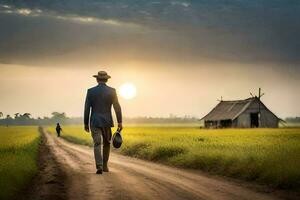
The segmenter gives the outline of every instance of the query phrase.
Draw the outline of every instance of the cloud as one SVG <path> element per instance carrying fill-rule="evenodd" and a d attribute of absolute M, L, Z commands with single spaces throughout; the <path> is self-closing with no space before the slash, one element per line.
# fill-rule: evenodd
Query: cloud
<path fill-rule="evenodd" d="M 7 9 L 11 8 L 11 6 L 7 5 L 3 4 L 5 5 L 0 5 L 0 7 Z"/>
<path fill-rule="evenodd" d="M 43 12 L 42 11 L 41 9 L 37 9 L 21 8 L 16 8 L 16 7 L 4 4 L 2 6 L 0 3 L 0 13 L 12 14 L 16 14 L 26 16 L 41 16 L 39 15 Z"/>
<path fill-rule="evenodd" d="M 82 23 L 105 24 L 115 26 L 127 25 L 130 26 L 137 26 L 136 24 L 123 22 L 113 19 L 103 19 L 95 17 L 87 16 L 81 16 L 74 14 L 63 14 L 65 13 L 60 14 L 56 12 L 44 10 L 44 11 L 38 8 L 32 9 L 23 7 L 19 8 L 12 6 L 7 5 L 3 4 L 5 5 L 0 5 L 0 13 L 7 14 L 23 15 L 24 16 L 36 17 L 40 16 L 54 18 L 61 20 L 76 22 Z"/>
<path fill-rule="evenodd" d="M 134 60 L 154 60 L 179 62 L 177 60 L 188 60 L 195 63 L 205 60 L 212 60 L 248 63 L 266 62 L 299 64 L 300 41 L 297 39 L 300 34 L 300 1 L 284 1 L 252 0 L 226 2 L 219 0 L 214 1 L 206 0 L 158 0 L 154 1 L 144 0 L 135 1 L 131 0 L 113 0 L 109 1 L 81 0 L 68 1 L 52 0 L 12 1 L 0 0 L 0 21 L 7 30 L 0 32 L 0 59 L 6 61 L 29 54 L 37 61 L 35 54 L 43 51 L 45 56 L 55 54 L 69 55 L 79 49 L 88 55 L 95 54 L 90 49 L 100 49 L 95 44 L 100 44 L 111 52 L 117 52 L 123 58 L 121 50 L 126 50 L 123 54 Z M 104 51 L 97 57 L 112 57 Z M 48 35 L 34 40 L 31 35 Z"/>
<path fill-rule="evenodd" d="M 175 5 L 176 6 L 177 5 L 182 6 L 187 8 L 188 7 L 191 5 L 190 3 L 181 1 L 173 1 L 172 0 L 171 5 Z"/>
<path fill-rule="evenodd" d="M 32 13 L 33 12 L 29 9 L 17 9 L 17 13 L 21 14 L 22 15 L 28 15 Z"/>
<path fill-rule="evenodd" d="M 53 17 L 57 19 L 69 21 L 82 23 L 93 24 L 104 24 L 114 26 L 130 26 L 135 27 L 133 26 L 138 26 L 137 24 L 125 22 L 120 21 L 113 19 L 103 19 L 92 17 L 86 16 L 68 15 L 50 15 L 50 17 Z"/>

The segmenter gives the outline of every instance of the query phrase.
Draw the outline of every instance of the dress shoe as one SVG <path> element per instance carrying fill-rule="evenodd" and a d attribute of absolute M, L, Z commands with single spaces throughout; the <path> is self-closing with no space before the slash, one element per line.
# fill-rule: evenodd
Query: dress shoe
<path fill-rule="evenodd" d="M 103 170 L 101 169 L 97 169 L 96 174 L 102 174 Z"/>

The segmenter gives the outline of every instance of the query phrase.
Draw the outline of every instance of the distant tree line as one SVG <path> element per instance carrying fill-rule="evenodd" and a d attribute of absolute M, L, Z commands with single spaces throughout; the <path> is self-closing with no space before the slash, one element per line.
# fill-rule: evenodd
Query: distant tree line
<path fill-rule="evenodd" d="M 289 117 L 285 119 L 286 122 L 291 123 L 300 123 L 300 117 Z"/>
<path fill-rule="evenodd" d="M 8 114 L 9 115 L 4 116 L 3 112 L 0 112 L 0 125 L 10 126 L 13 125 L 52 125 L 57 123 L 66 124 L 78 124 L 83 121 L 82 120 L 81 118 L 68 118 L 64 112 L 60 113 L 61 112 L 53 112 L 50 117 L 37 118 L 33 118 L 30 113 L 26 113 L 20 114 L 22 113 L 16 113 L 12 116 Z"/>
<path fill-rule="evenodd" d="M 55 112 L 51 113 L 51 117 L 35 118 L 34 119 L 30 113 L 15 113 L 13 116 L 9 115 L 4 116 L 4 115 L 1 111 L 0 114 L 0 125 L 10 126 L 13 125 L 53 125 L 57 123 L 64 124 L 62 125 L 73 124 L 83 124 L 83 118 L 81 117 L 67 117 L 65 113 L 63 112 Z M 171 114 L 169 117 L 164 117 L 166 118 L 160 117 L 125 117 L 123 118 L 123 122 L 129 124 L 166 124 L 175 123 L 173 124 L 180 123 L 198 123 L 199 121 L 197 118 L 189 116 L 179 117 L 176 116 Z"/>

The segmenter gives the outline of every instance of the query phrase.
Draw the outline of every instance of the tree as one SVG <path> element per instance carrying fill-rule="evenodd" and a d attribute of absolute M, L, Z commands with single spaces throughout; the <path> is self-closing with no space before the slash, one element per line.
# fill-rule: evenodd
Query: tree
<path fill-rule="evenodd" d="M 29 113 L 19 114 L 18 116 L 17 114 L 15 118 L 16 124 L 23 125 L 27 125 L 31 123 L 32 119 L 30 118 L 31 114 Z"/>
<path fill-rule="evenodd" d="M 13 120 L 11 116 L 10 115 L 6 115 L 5 121 L 6 125 L 7 126 L 12 123 L 12 119 Z"/>
<path fill-rule="evenodd" d="M 3 112 L 0 112 L 0 118 L 4 117 L 3 116 Z"/>
<path fill-rule="evenodd" d="M 63 111 L 62 113 L 56 112 L 52 112 L 51 115 L 52 113 L 51 122 L 54 123 L 63 123 L 67 120 L 67 116 L 66 115 Z"/>
<path fill-rule="evenodd" d="M 57 112 L 53 112 L 51 113 L 52 115 L 52 119 L 66 119 L 67 118 L 65 113 L 63 112 L 61 113 Z"/>
<path fill-rule="evenodd" d="M 31 114 L 29 113 L 24 113 L 22 116 L 23 119 L 30 119 Z"/>
<path fill-rule="evenodd" d="M 19 118 L 20 113 L 15 113 L 14 116 L 15 114 L 15 119 Z"/>

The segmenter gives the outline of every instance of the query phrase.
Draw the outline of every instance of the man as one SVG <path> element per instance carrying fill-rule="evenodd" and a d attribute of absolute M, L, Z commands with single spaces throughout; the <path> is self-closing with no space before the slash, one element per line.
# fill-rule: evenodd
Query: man
<path fill-rule="evenodd" d="M 60 137 L 60 133 L 62 130 L 62 129 L 59 123 L 57 123 L 56 127 L 57 137 Z"/>
<path fill-rule="evenodd" d="M 105 71 L 99 71 L 98 74 L 93 76 L 97 79 L 98 85 L 92 88 L 88 89 L 85 103 L 84 120 L 84 127 L 86 132 L 89 132 L 91 128 L 94 145 L 94 153 L 97 171 L 95 172 L 98 174 L 102 174 L 102 171 L 109 172 L 108 163 L 109 156 L 110 152 L 110 143 L 112 134 L 111 131 L 111 127 L 113 127 L 113 122 L 111 110 L 113 105 L 116 115 L 118 124 L 118 128 L 122 129 L 122 114 L 120 105 L 117 97 L 116 90 L 106 85 L 106 83 L 110 77 Z M 102 158 L 101 145 L 103 141 L 103 156 Z"/>

